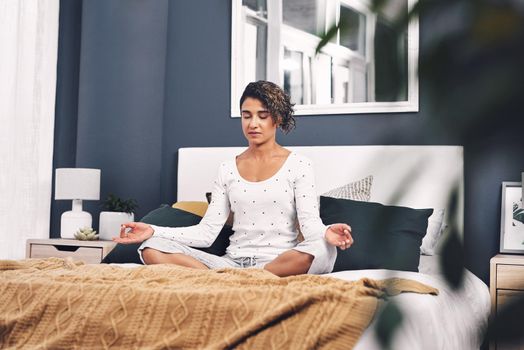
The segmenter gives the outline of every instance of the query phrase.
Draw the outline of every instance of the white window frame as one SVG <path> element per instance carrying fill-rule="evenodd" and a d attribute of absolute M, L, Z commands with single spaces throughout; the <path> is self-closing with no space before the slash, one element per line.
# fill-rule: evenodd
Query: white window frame
<path fill-rule="evenodd" d="M 333 104 L 313 104 L 295 105 L 295 115 L 318 115 L 376 113 L 419 112 L 419 87 L 417 71 L 419 50 L 419 26 L 418 19 L 413 18 L 408 25 L 407 57 L 408 63 L 408 92 L 406 101 L 390 102 L 360 102 Z M 275 18 L 268 15 L 267 79 L 282 86 L 283 70 L 279 62 L 282 62 L 284 46 L 292 50 L 302 51 L 304 55 L 304 63 L 306 63 L 306 55 L 310 55 L 312 42 L 318 43 L 318 38 L 310 34 L 308 39 L 304 40 L 306 33 L 302 32 L 302 40 L 292 40 L 293 32 L 298 30 L 285 25 Z M 231 57 L 231 117 L 240 117 L 238 102 L 244 87 L 237 72 L 242 71 L 241 53 L 243 16 L 242 0 L 232 0 L 232 34 Z M 356 0 L 326 0 L 335 3 L 336 13 L 326 13 L 325 27 L 331 26 L 334 20 L 328 17 L 334 15 L 338 21 L 340 5 L 350 7 L 362 12 L 366 13 L 366 5 Z M 367 91 L 368 99 L 374 100 L 374 80 L 375 68 L 368 58 L 373 57 L 373 43 L 366 39 L 366 56 L 368 60 L 364 62 L 367 67 L 368 81 Z M 322 50 L 328 54 L 333 53 L 339 59 L 345 56 L 351 56 L 357 54 L 351 50 L 329 43 Z M 282 13 L 282 5 L 281 0 L 267 0 L 268 13 Z M 372 16 L 366 16 L 366 32 L 367 38 L 373 37 L 375 24 Z M 311 70 L 310 66 L 304 77 L 304 96 L 310 98 L 309 83 L 311 76 L 307 76 Z M 409 11 L 413 7 L 417 0 L 407 0 Z M 273 62 L 269 57 L 278 57 L 278 62 Z M 357 66 L 362 67 L 362 61 L 359 60 Z M 283 34 L 275 35 L 275 31 Z M 316 61 L 313 54 L 312 62 Z"/>

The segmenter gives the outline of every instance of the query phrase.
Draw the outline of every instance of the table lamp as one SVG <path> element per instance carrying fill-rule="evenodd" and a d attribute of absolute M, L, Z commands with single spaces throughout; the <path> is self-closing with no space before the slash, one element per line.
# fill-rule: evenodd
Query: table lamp
<path fill-rule="evenodd" d="M 82 210 L 82 200 L 99 200 L 100 196 L 100 179 L 101 169 L 75 168 L 57 168 L 55 175 L 55 200 L 72 200 L 72 210 L 64 212 L 61 216 L 61 225 L 60 234 L 62 238 L 74 238 L 74 234 L 81 228 L 86 227 L 92 227 L 92 218 L 91 214 Z"/>

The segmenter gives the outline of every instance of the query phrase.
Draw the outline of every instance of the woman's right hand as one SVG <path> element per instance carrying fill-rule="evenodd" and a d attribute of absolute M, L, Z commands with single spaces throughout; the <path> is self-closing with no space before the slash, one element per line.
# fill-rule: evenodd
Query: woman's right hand
<path fill-rule="evenodd" d="M 120 237 L 114 237 L 112 238 L 114 242 L 125 244 L 140 243 L 148 239 L 152 236 L 154 232 L 153 228 L 149 225 L 144 223 L 138 222 L 130 222 L 121 225 L 120 232 Z M 127 227 L 128 228 L 132 229 L 126 232 Z"/>

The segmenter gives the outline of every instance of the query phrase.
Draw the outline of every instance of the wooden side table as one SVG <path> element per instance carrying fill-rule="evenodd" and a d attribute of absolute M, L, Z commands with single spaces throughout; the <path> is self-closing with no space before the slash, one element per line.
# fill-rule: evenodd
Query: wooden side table
<path fill-rule="evenodd" d="M 518 255 L 509 255 L 499 254 L 490 259 L 490 284 L 491 306 L 491 314 L 492 320 L 497 317 L 497 313 L 504 304 L 518 297 L 524 297 L 524 256 Z M 505 350 L 509 349 L 516 350 L 524 350 L 524 344 L 507 347 L 498 346 L 493 340 L 490 344 L 490 350 Z"/>
<path fill-rule="evenodd" d="M 76 260 L 88 263 L 100 263 L 105 256 L 115 247 L 116 243 L 111 241 L 84 241 L 68 239 L 28 239 L 26 245 L 26 258 L 40 258 L 57 257 L 61 258 L 70 257 Z"/>

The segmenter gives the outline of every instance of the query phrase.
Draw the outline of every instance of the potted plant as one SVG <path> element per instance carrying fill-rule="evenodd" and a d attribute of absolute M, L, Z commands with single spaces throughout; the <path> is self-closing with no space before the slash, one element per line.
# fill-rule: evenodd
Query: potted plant
<path fill-rule="evenodd" d="M 110 240 L 114 237 L 118 236 L 120 230 L 120 226 L 124 223 L 134 221 L 134 213 L 138 205 L 134 199 L 130 199 L 124 200 L 112 194 L 109 194 L 106 200 L 102 204 L 103 210 L 100 214 L 99 223 L 99 238 L 102 240 Z"/>

